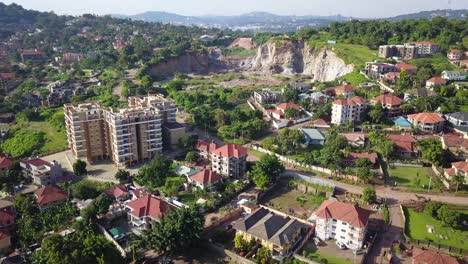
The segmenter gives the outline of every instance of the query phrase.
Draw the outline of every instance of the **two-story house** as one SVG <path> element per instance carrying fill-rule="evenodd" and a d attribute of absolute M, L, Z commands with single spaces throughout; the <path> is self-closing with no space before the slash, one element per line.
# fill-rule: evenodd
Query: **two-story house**
<path fill-rule="evenodd" d="M 40 210 L 46 210 L 49 208 L 60 205 L 66 202 L 66 201 L 69 197 L 68 193 L 67 193 L 62 190 L 57 186 L 53 185 L 49 185 L 38 189 L 35 193 L 36 201 L 38 206 Z"/>
<path fill-rule="evenodd" d="M 20 164 L 21 168 L 25 171 L 25 173 L 33 178 L 34 183 L 43 186 L 56 184 L 58 179 L 63 176 L 63 171 L 60 165 L 55 160 L 51 163 L 41 159 L 32 159 L 21 161 Z"/>
<path fill-rule="evenodd" d="M 435 113 L 419 113 L 415 114 L 412 114 L 407 116 L 408 121 L 416 128 L 418 128 L 425 132 L 436 133 L 437 133 L 443 130 L 444 128 L 445 123 L 445 119 L 441 117 L 441 116 Z"/>
<path fill-rule="evenodd" d="M 157 197 L 148 194 L 140 198 L 132 201 L 127 204 L 127 208 L 131 211 L 128 212 L 128 217 L 132 226 L 141 228 L 150 227 L 152 221 L 158 221 L 167 214 L 171 211 L 176 209 L 176 207 L 170 203 Z"/>
<path fill-rule="evenodd" d="M 246 148 L 242 146 L 234 144 L 227 144 L 215 150 L 211 153 L 211 162 L 212 170 L 217 173 L 224 176 L 236 178 L 239 178 L 243 176 L 245 172 L 248 153 Z"/>

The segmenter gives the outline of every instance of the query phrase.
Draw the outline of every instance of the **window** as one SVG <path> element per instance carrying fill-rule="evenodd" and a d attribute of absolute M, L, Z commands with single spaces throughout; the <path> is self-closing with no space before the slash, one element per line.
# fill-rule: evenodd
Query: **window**
<path fill-rule="evenodd" d="M 345 237 L 343 236 L 339 237 L 342 239 L 345 239 Z"/>
<path fill-rule="evenodd" d="M 346 232 L 346 230 L 345 229 L 341 229 L 341 232 Z"/>

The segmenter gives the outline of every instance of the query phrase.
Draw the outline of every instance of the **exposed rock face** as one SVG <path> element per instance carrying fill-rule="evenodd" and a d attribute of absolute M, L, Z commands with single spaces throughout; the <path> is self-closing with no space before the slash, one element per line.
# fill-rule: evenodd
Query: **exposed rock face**
<path fill-rule="evenodd" d="M 256 46 L 252 39 L 253 38 L 244 38 L 240 37 L 242 38 L 238 38 L 231 43 L 228 48 L 231 48 L 238 47 L 250 50 L 256 48 Z"/>
<path fill-rule="evenodd" d="M 352 64 L 348 65 L 332 51 L 325 47 L 316 50 L 311 48 L 302 41 L 295 42 L 287 40 L 271 40 L 258 48 L 257 56 L 251 61 L 251 69 L 255 71 L 259 71 L 267 73 L 298 74 L 312 75 L 314 80 L 323 81 L 330 81 L 352 72 L 354 68 Z"/>

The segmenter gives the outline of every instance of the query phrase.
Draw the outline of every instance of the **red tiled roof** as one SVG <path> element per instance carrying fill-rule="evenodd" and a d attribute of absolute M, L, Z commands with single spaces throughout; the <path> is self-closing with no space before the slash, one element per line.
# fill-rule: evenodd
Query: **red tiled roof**
<path fill-rule="evenodd" d="M 428 80 L 426 81 L 428 82 L 436 84 L 444 84 L 448 81 L 440 77 L 433 77 Z"/>
<path fill-rule="evenodd" d="M 456 173 L 456 169 L 454 168 L 444 168 L 444 172 L 449 175 L 452 176 L 454 176 Z"/>
<path fill-rule="evenodd" d="M 12 73 L 0 73 L 0 79 L 14 79 L 15 75 Z"/>
<path fill-rule="evenodd" d="M 10 233 L 6 230 L 0 230 L 0 240 L 3 240 L 11 237 Z"/>
<path fill-rule="evenodd" d="M 213 142 L 211 143 L 208 142 L 203 140 L 198 140 L 195 148 L 200 151 L 211 153 L 212 152 L 219 147 L 216 143 Z"/>
<path fill-rule="evenodd" d="M 454 49 L 450 51 L 449 54 L 455 54 L 459 55 L 463 54 L 463 51 L 456 49 Z"/>
<path fill-rule="evenodd" d="M 418 248 L 414 248 L 412 252 L 413 258 L 412 256 L 413 262 L 415 264 L 460 264 L 461 262 L 456 259 L 452 257 L 435 252 L 427 250 L 420 249 Z"/>
<path fill-rule="evenodd" d="M 34 50 L 26 50 L 22 52 L 21 55 L 43 55 L 43 52 L 42 51 Z"/>
<path fill-rule="evenodd" d="M 361 140 L 365 141 L 366 137 L 366 135 L 362 133 L 343 133 L 345 134 L 341 134 L 347 139 L 345 140 L 350 141 L 352 142 L 357 140 Z"/>
<path fill-rule="evenodd" d="M 35 193 L 37 197 L 37 202 L 39 205 L 43 205 L 54 202 L 67 199 L 68 198 L 68 194 L 60 189 L 59 187 L 51 185 L 38 189 Z"/>
<path fill-rule="evenodd" d="M 365 104 L 365 99 L 361 98 L 363 97 L 356 96 L 350 99 L 339 99 L 334 101 L 333 104 L 340 105 L 352 105 L 361 104 Z"/>
<path fill-rule="evenodd" d="M 432 124 L 445 121 L 446 120 L 437 114 L 433 113 L 420 113 L 416 114 L 408 115 L 408 118 L 420 122 L 427 124 Z"/>
<path fill-rule="evenodd" d="M 13 163 L 11 158 L 9 158 L 6 154 L 2 153 L 0 153 L 0 169 L 6 169 L 11 167 L 12 163 Z"/>
<path fill-rule="evenodd" d="M 335 86 L 334 91 L 336 95 L 340 95 L 346 92 L 352 92 L 356 91 L 356 88 L 354 86 L 350 85 L 344 85 L 340 86 L 336 87 Z"/>
<path fill-rule="evenodd" d="M 284 111 L 289 108 L 295 109 L 296 110 L 300 110 L 300 108 L 297 104 L 290 102 L 286 103 L 283 103 L 276 106 L 277 109 L 280 109 Z"/>
<path fill-rule="evenodd" d="M 329 125 L 325 120 L 321 119 L 318 119 L 312 122 L 312 124 L 316 126 L 329 126 Z"/>
<path fill-rule="evenodd" d="M 396 142 L 394 141 L 410 142 L 414 143 L 418 141 L 412 136 L 407 134 L 391 134 L 387 136 L 390 140 Z"/>
<path fill-rule="evenodd" d="M 409 71 L 407 70 L 412 71 L 417 70 L 417 67 L 413 65 L 405 63 L 398 63 L 394 66 L 398 69 L 400 70 L 404 70 L 402 69 Z"/>
<path fill-rule="evenodd" d="M 378 158 L 376 153 L 370 153 L 366 152 L 364 153 L 351 153 L 349 154 L 349 158 L 354 160 L 357 159 L 364 158 L 370 160 L 372 164 L 376 164 Z"/>
<path fill-rule="evenodd" d="M 463 137 L 463 135 L 458 133 L 450 133 L 442 136 L 442 140 L 447 147 L 452 148 L 456 148 L 467 149 L 468 151 L 468 139 Z"/>
<path fill-rule="evenodd" d="M 384 73 L 385 78 L 391 79 L 395 78 L 399 78 L 401 74 L 400 72 L 389 72 L 385 74 Z"/>
<path fill-rule="evenodd" d="M 139 217 L 148 216 L 155 220 L 157 220 L 166 215 L 169 211 L 174 208 L 167 202 L 158 198 L 154 197 L 150 195 L 147 195 L 142 198 L 129 202 L 127 205 L 132 210 L 131 212 L 134 216 Z"/>
<path fill-rule="evenodd" d="M 47 166 L 53 166 L 50 163 L 44 160 L 40 159 L 32 159 L 28 160 L 22 161 L 22 163 L 31 165 L 36 167 Z"/>
<path fill-rule="evenodd" d="M 416 152 L 417 150 L 415 144 L 417 140 L 413 137 L 414 136 L 403 134 L 405 135 L 398 135 L 392 134 L 387 136 L 390 140 L 394 143 L 395 147 L 401 151 L 410 152 Z"/>
<path fill-rule="evenodd" d="M 402 104 L 403 102 L 404 101 L 400 98 L 396 96 L 388 94 L 384 94 L 376 97 L 371 100 L 374 102 L 379 102 L 383 105 L 398 106 Z"/>
<path fill-rule="evenodd" d="M 104 193 L 117 199 L 123 196 L 128 194 L 128 191 L 126 186 L 122 184 L 120 184 L 104 191 Z"/>
<path fill-rule="evenodd" d="M 227 144 L 213 151 L 213 154 L 220 156 L 231 158 L 229 157 L 234 157 L 238 158 L 247 155 L 247 149 L 244 147 L 239 145 L 233 144 Z"/>
<path fill-rule="evenodd" d="M 362 228 L 366 226 L 371 212 L 365 209 L 356 206 L 352 204 L 340 202 L 336 200 L 325 200 L 321 205 L 316 212 L 316 217 L 321 218 L 329 219 L 331 218 L 339 220 L 347 223 L 352 226 Z"/>
<path fill-rule="evenodd" d="M 15 222 L 15 214 L 10 210 L 4 210 L 0 211 L 0 226 L 4 226 L 12 224 Z"/>
<path fill-rule="evenodd" d="M 468 173 L 468 162 L 464 161 L 459 161 L 461 162 L 457 162 L 451 163 L 452 167 L 453 167 L 466 173 Z"/>
<path fill-rule="evenodd" d="M 197 182 L 203 185 L 212 184 L 217 182 L 221 180 L 222 178 L 223 177 L 217 174 L 217 173 L 212 171 L 208 169 L 206 169 L 190 177 L 192 180 Z"/>

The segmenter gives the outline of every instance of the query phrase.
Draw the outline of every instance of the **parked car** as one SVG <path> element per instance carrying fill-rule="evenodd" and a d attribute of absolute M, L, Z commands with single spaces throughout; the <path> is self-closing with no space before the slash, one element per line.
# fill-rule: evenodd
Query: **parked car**
<path fill-rule="evenodd" d="M 341 249 L 346 249 L 347 248 L 345 244 L 344 243 L 340 241 L 336 241 L 336 245 Z"/>
<path fill-rule="evenodd" d="M 316 237 L 313 238 L 314 243 L 316 246 L 320 246 L 321 245 L 321 241 L 320 238 Z"/>

